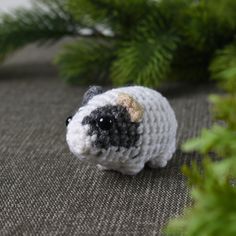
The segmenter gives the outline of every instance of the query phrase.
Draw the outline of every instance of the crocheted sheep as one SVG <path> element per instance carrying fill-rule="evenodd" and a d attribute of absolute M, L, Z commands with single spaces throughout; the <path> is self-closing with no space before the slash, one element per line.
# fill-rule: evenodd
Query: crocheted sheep
<path fill-rule="evenodd" d="M 85 94 L 83 100 L 82 105 L 72 118 L 71 116 L 67 121 L 67 133 L 66 138 L 70 151 L 74 154 L 81 160 L 96 164 L 101 169 L 110 169 L 118 171 L 124 174 L 134 175 L 141 171 L 146 163 L 152 168 L 165 167 L 168 160 L 170 160 L 176 148 L 176 137 L 177 123 L 174 112 L 166 99 L 159 93 L 149 88 L 138 86 L 132 86 L 113 89 L 103 92 L 102 88 L 98 86 L 92 86 Z"/>

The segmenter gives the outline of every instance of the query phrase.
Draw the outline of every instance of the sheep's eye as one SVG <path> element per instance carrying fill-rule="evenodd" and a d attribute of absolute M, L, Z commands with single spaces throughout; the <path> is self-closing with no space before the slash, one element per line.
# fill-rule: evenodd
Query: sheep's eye
<path fill-rule="evenodd" d="M 66 126 L 68 126 L 68 125 L 72 119 L 72 116 L 69 116 L 66 120 Z"/>
<path fill-rule="evenodd" d="M 107 116 L 102 116 L 104 117 L 99 117 L 97 121 L 98 126 L 103 130 L 107 130 L 111 129 L 113 124 L 113 120 L 112 118 Z"/>

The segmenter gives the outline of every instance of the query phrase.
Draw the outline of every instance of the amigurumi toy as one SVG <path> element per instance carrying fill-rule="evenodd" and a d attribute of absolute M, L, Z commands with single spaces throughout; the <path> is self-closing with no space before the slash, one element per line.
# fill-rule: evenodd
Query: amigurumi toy
<path fill-rule="evenodd" d="M 74 116 L 67 119 L 67 133 L 66 137 L 70 151 L 76 155 L 81 160 L 96 164 L 101 169 L 110 169 L 118 171 L 124 174 L 134 175 L 141 171 L 146 163 L 153 168 L 162 167 L 166 166 L 168 160 L 170 160 L 176 148 L 176 137 L 177 123 L 174 112 L 166 99 L 159 93 L 151 89 L 145 87 L 137 86 L 124 87 L 110 90 L 104 92 L 102 88 L 98 86 L 92 86 L 85 94 L 81 106 Z"/>

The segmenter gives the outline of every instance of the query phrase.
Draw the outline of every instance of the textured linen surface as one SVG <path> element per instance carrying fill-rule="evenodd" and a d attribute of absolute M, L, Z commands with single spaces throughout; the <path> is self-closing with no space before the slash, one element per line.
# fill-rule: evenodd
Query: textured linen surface
<path fill-rule="evenodd" d="M 80 161 L 70 153 L 65 141 L 65 120 L 80 103 L 84 89 L 66 85 L 58 79 L 13 79 L 7 80 L 0 80 L 0 229 L 0 235 L 161 235 L 160 231 L 170 217 L 176 216 L 181 213 L 183 207 L 190 204 L 185 177 L 180 173 L 180 168 L 183 163 L 190 164 L 193 159 L 201 159 L 195 154 L 185 154 L 180 151 L 179 146 L 173 158 L 164 169 L 152 169 L 146 168 L 135 177 L 127 176 L 111 171 L 100 171 L 96 168 Z M 179 125 L 177 139 L 179 144 L 188 138 L 196 135 L 202 127 L 210 126 L 209 106 L 207 102 L 208 89 L 196 88 L 191 91 L 187 90 L 162 93 L 169 98 L 172 107 L 175 111 Z"/>

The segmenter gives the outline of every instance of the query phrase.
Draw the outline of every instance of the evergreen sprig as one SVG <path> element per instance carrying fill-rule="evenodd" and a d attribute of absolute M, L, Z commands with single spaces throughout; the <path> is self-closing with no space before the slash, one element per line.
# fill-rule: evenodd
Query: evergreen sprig
<path fill-rule="evenodd" d="M 112 43 L 106 44 L 102 41 L 95 39 L 95 41 L 91 39 L 87 40 L 81 39 L 76 42 L 65 46 L 65 48 L 59 53 L 55 59 L 55 63 L 59 65 L 60 69 L 61 77 L 67 81 L 73 83 L 78 83 L 84 85 L 90 83 L 94 83 L 94 77 L 97 83 L 103 83 L 107 80 L 109 72 L 109 68 L 114 56 L 112 53 L 113 47 Z"/>
<path fill-rule="evenodd" d="M 235 40 L 232 44 L 228 45 L 223 49 L 218 51 L 216 56 L 212 62 L 211 67 L 210 65 L 210 70 L 212 73 L 212 77 L 215 79 L 219 80 L 224 88 L 229 91 L 234 92 L 236 91 L 236 42 Z"/>
<path fill-rule="evenodd" d="M 214 124 L 212 128 L 203 130 L 199 137 L 189 141 L 183 145 L 183 151 L 199 151 L 205 158 L 200 169 L 195 163 L 192 167 L 184 166 L 183 171 L 187 175 L 192 186 L 192 195 L 194 202 L 193 207 L 185 210 L 183 216 L 171 221 L 167 228 L 167 233 L 177 235 L 185 235 L 192 236 L 196 235 L 203 236 L 214 236 L 220 235 L 231 236 L 236 235 L 236 227 L 235 223 L 236 217 L 236 190 L 235 186 L 236 176 L 236 123 L 235 119 L 236 115 L 236 61 L 235 44 L 234 42 L 218 52 L 210 67 L 212 76 L 220 81 L 220 85 L 225 89 L 227 93 L 220 96 L 218 95 L 210 96 L 210 100 L 213 104 L 213 110 L 215 118 L 224 122 L 224 125 Z M 221 159 L 217 161 L 212 161 L 210 157 L 212 153 Z"/>
<path fill-rule="evenodd" d="M 141 84 L 149 87 L 151 83 L 154 86 L 158 86 L 159 82 L 164 79 L 169 71 L 173 56 L 177 46 L 177 38 L 162 34 L 159 38 L 148 38 L 144 40 L 136 40 L 129 42 L 125 42 L 118 50 L 116 54 L 116 59 L 112 65 L 111 71 L 112 71 L 111 77 L 115 85 L 121 85 L 131 83 Z"/>
<path fill-rule="evenodd" d="M 85 40 L 78 40 L 71 46 L 66 46 L 65 50 L 58 56 L 56 61 L 62 74 L 68 82 L 90 83 L 92 77 L 102 82 L 109 80 L 118 85 L 129 83 L 133 83 L 156 87 L 165 79 L 207 79 L 209 75 L 207 70 L 216 52 L 234 41 L 236 32 L 236 5 L 234 0 L 218 0 L 216 5 L 214 0 L 204 1 L 184 0 L 76 0 L 39 0 L 29 9 L 18 9 L 9 14 L 1 14 L 0 19 L 0 57 L 4 58 L 10 52 L 29 43 L 39 41 L 43 43 L 61 38 L 67 35 L 78 36 Z M 104 50 L 104 57 L 99 50 L 89 50 L 87 44 L 97 49 L 101 42 Z M 104 74 L 104 66 L 99 67 L 100 63 L 108 67 Z M 109 50 L 105 50 L 104 45 L 108 45 Z M 100 61 L 97 63 L 89 63 L 89 61 Z M 90 52 L 90 60 L 86 54 Z M 217 70 L 218 64 L 212 70 Z M 77 51 L 80 56 L 75 56 Z M 229 53 L 232 48 L 228 48 Z M 91 59 L 93 55 L 95 60 Z"/>

